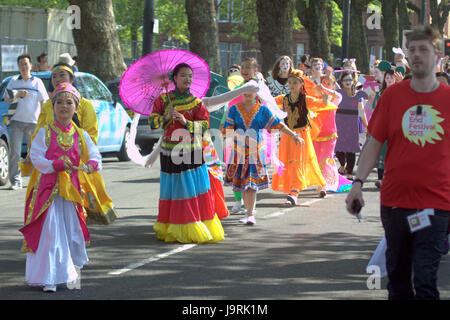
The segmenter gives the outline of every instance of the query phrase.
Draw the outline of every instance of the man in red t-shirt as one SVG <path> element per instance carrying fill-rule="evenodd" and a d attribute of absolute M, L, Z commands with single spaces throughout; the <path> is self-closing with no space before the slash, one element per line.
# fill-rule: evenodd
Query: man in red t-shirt
<path fill-rule="evenodd" d="M 412 72 L 412 78 L 393 85 L 385 90 L 376 107 L 368 127 L 371 137 L 362 153 L 355 180 L 346 200 L 347 210 L 354 215 L 357 210 L 354 205 L 357 200 L 363 207 L 362 185 L 376 163 L 384 141 L 387 141 L 387 152 L 385 162 L 385 173 L 381 190 L 381 218 L 386 238 L 386 267 L 389 279 L 388 286 L 389 299 L 439 299 L 439 292 L 437 288 L 437 273 L 448 231 L 450 208 L 450 86 L 439 83 L 435 75 L 435 67 L 439 61 L 441 40 L 439 33 L 427 25 L 410 32 L 407 37 L 409 61 Z"/>

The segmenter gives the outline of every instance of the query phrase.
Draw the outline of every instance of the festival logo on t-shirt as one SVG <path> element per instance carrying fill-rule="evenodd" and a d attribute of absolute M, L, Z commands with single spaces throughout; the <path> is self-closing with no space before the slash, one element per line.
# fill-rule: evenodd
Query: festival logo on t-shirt
<path fill-rule="evenodd" d="M 427 142 L 433 144 L 437 141 L 443 140 L 439 134 L 443 135 L 444 131 L 442 127 L 439 123 L 445 120 L 439 116 L 440 112 L 436 110 L 430 105 L 417 105 L 408 109 L 403 116 L 402 123 L 403 133 L 408 140 L 418 145 L 423 147 Z"/>

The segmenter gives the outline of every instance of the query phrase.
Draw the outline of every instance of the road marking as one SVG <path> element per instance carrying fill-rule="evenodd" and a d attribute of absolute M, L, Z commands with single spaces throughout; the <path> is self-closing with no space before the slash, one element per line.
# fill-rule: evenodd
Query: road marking
<path fill-rule="evenodd" d="M 186 244 L 181 246 L 167 252 L 159 254 L 129 265 L 121 269 L 109 272 L 108 275 L 120 275 L 138 268 L 150 263 L 155 262 L 170 256 L 193 248 L 199 244 Z M 283 215 L 297 208 L 295 207 L 291 207 L 281 211 L 277 211 L 270 214 L 262 218 L 266 219 L 275 217 Z M 300 204 L 300 205 L 307 206 L 319 201 L 324 200 L 321 198 L 317 199 L 310 200 Z M 327 197 L 332 197 L 331 195 Z"/>
<path fill-rule="evenodd" d="M 159 254 L 140 261 L 141 262 L 134 263 L 129 265 L 124 268 L 109 272 L 108 275 L 120 275 L 127 272 L 135 269 L 147 264 L 158 261 L 167 257 L 190 249 L 198 245 L 196 244 L 186 244 L 184 245 L 164 253 Z"/>

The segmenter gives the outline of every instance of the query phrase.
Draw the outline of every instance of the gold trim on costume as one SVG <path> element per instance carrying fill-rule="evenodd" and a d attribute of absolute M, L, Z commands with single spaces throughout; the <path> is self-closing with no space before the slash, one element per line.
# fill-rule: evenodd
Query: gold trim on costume
<path fill-rule="evenodd" d="M 68 67 L 63 65 L 61 65 L 54 67 L 51 71 L 53 72 L 57 70 L 64 70 L 68 72 L 73 76 L 74 74 L 72 69 Z"/>
<path fill-rule="evenodd" d="M 330 135 L 325 137 L 318 137 L 313 140 L 319 142 L 327 141 L 338 138 L 338 137 L 337 133 L 334 133 Z"/>
<path fill-rule="evenodd" d="M 67 151 L 71 149 L 74 143 L 74 138 L 73 136 L 76 131 L 75 127 L 73 125 L 69 131 L 70 132 L 65 132 L 60 129 L 56 125 L 50 124 L 50 127 L 54 130 L 57 135 L 56 141 L 59 147 L 60 147 L 65 151 Z"/>

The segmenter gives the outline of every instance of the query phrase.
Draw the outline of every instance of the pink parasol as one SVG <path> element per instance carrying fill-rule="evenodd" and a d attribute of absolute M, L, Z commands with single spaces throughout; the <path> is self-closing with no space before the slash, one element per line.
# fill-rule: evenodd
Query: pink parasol
<path fill-rule="evenodd" d="M 207 63 L 197 55 L 188 51 L 175 49 L 156 51 L 139 59 L 128 68 L 122 77 L 119 88 L 119 92 L 122 100 L 128 108 L 142 115 L 150 115 L 152 111 L 154 102 L 162 92 L 174 90 L 176 85 L 169 79 L 169 73 L 180 63 L 185 63 L 189 65 L 193 72 L 193 77 L 190 89 L 191 94 L 201 99 L 206 93 L 209 87 L 210 81 L 210 72 Z"/>

